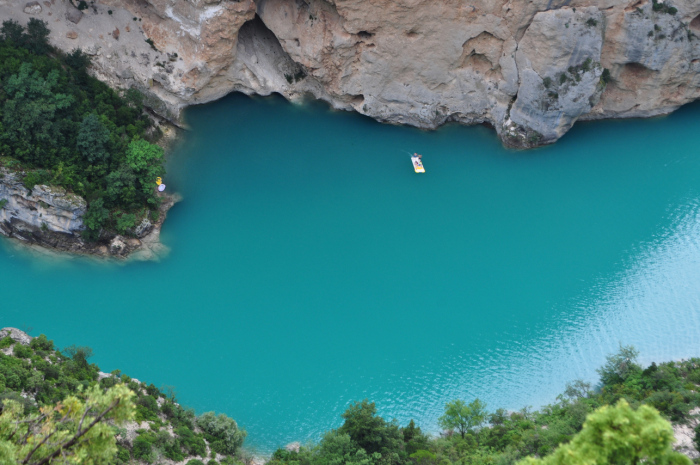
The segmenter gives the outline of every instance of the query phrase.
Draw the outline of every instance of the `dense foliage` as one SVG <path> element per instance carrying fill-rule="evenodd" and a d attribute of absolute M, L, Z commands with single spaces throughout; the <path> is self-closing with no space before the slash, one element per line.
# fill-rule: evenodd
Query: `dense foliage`
<path fill-rule="evenodd" d="M 158 132 L 143 109 L 142 95 L 133 88 L 121 96 L 103 83 L 86 73 L 91 58 L 78 49 L 66 55 L 48 44 L 49 31 L 45 22 L 32 18 L 26 28 L 11 20 L 3 21 L 0 33 L 0 165 L 25 173 L 24 184 L 29 190 L 38 184 L 58 185 L 83 197 L 90 203 L 85 217 L 86 237 L 96 239 L 103 227 L 125 234 L 147 210 L 156 211 L 159 204 L 155 191 L 155 178 L 163 175 L 163 150 L 147 140 L 156 138 Z"/>
<path fill-rule="evenodd" d="M 18 344 L 8 336 L 0 340 L 0 347 L 10 354 L 0 353 L 0 407 L 3 413 L 11 405 L 7 415 L 16 420 L 20 414 L 28 418 L 38 418 L 48 409 L 73 402 L 75 412 L 79 401 L 87 405 L 90 398 L 104 405 L 109 393 L 126 398 L 131 406 L 129 416 L 146 428 L 135 430 L 135 437 L 131 438 L 124 427 L 110 426 L 107 430 L 101 428 L 92 433 L 104 439 L 98 453 L 90 460 L 75 463 L 108 463 L 117 465 L 134 461 L 145 463 L 157 463 L 163 458 L 179 461 L 188 459 L 223 465 L 238 463 L 238 453 L 246 435 L 230 417 L 209 412 L 197 417 L 193 411 L 180 406 L 172 392 L 165 392 L 151 384 L 140 383 L 117 370 L 105 377 L 96 365 L 88 362 L 92 354 L 91 348 L 70 346 L 60 351 L 55 349 L 52 341 L 41 335 L 26 345 Z M 75 429 L 74 422 L 60 427 L 65 434 Z M 4 430 L 0 421 L 0 442 Z M 110 441 L 116 443 L 116 448 L 109 447 Z M 0 450 L 0 464 L 16 462 L 3 462 Z"/>
<path fill-rule="evenodd" d="M 0 464 L 16 464 L 41 465 L 49 463 L 110 465 L 113 461 L 117 450 L 114 432 L 109 423 L 119 425 L 133 418 L 132 392 L 123 385 L 104 390 L 96 385 L 86 391 L 67 397 L 55 406 L 43 406 L 38 413 L 25 414 L 20 403 L 10 400 L 5 401 L 0 412 Z"/>
<path fill-rule="evenodd" d="M 337 429 L 327 432 L 318 443 L 302 446 L 297 452 L 279 448 L 272 456 L 270 465 L 423 465 L 512 464 L 525 460 L 524 465 L 573 464 L 627 464 L 658 463 L 688 465 L 689 459 L 671 450 L 672 432 L 668 420 L 685 423 L 692 418 L 691 410 L 700 405 L 700 359 L 656 364 L 643 369 L 636 361 L 637 353 L 632 347 L 621 347 L 599 371 L 601 382 L 596 389 L 581 380 L 571 383 L 555 403 L 536 411 L 509 412 L 502 409 L 489 412 L 486 405 L 477 399 L 467 402 L 456 400 L 448 403 L 439 422 L 444 431 L 440 436 L 428 436 L 412 421 L 403 427 L 378 415 L 375 404 L 366 400 L 354 403 L 342 414 L 343 424 Z M 75 414 L 58 428 L 60 415 L 44 416 L 47 411 L 60 412 L 69 404 L 77 411 L 92 403 L 91 419 L 117 395 L 128 401 L 129 412 L 121 411 L 120 419 L 133 418 L 140 428 L 130 432 L 115 423 L 108 428 L 100 427 L 93 432 L 94 441 L 84 447 L 82 452 L 93 457 L 88 461 L 74 463 L 158 463 L 165 459 L 192 465 L 223 465 L 241 462 L 241 447 L 246 435 L 231 418 L 209 412 L 198 416 L 178 404 L 172 391 L 141 383 L 117 371 L 101 375 L 97 366 L 88 362 L 93 353 L 89 348 L 72 346 L 56 351 L 52 342 L 42 335 L 25 345 L 14 342 L 9 336 L 0 340 L 0 442 L 8 431 L 7 424 L 21 425 L 36 424 L 35 435 L 52 429 L 40 427 L 45 421 L 61 434 L 55 438 L 67 441 L 78 431 Z M 14 457 L 25 456 L 31 451 L 26 444 L 11 444 Z M 47 457 L 52 449 L 42 449 L 36 457 Z M 700 444 L 700 430 L 695 440 Z"/>
<path fill-rule="evenodd" d="M 651 365 L 644 370 L 636 361 L 637 353 L 632 347 L 621 347 L 619 353 L 612 355 L 600 370 L 601 384 L 595 389 L 581 381 L 572 382 L 555 403 L 536 411 L 509 412 L 503 409 L 488 412 L 484 403 L 476 399 L 468 403 L 460 400 L 449 402 L 439 422 L 444 431 L 439 437 L 426 436 L 412 420 L 405 428 L 376 416 L 376 405 L 367 401 L 352 404 L 343 416 L 344 424 L 336 430 L 329 431 L 317 444 L 302 446 L 298 452 L 279 449 L 274 453 L 271 465 L 335 465 L 343 463 L 358 465 L 394 464 L 399 465 L 512 464 L 527 458 L 546 457 L 543 462 L 535 460 L 528 463 L 585 464 L 690 463 L 685 456 L 671 452 L 671 431 L 667 421 L 684 422 L 690 418 L 689 412 L 700 404 L 700 359 Z M 696 440 L 700 444 L 700 433 Z"/>

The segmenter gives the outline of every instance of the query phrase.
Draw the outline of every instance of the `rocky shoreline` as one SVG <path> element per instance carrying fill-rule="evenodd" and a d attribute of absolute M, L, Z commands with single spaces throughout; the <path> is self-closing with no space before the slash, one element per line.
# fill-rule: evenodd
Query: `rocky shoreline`
<path fill-rule="evenodd" d="M 161 200 L 157 214 L 152 216 L 150 211 L 146 211 L 141 221 L 133 228 L 122 234 L 103 230 L 96 241 L 86 241 L 80 233 L 85 229 L 82 216 L 86 213 L 87 203 L 83 198 L 57 186 L 37 185 L 30 190 L 22 183 L 26 173 L 21 170 L 11 169 L 0 164 L 0 235 L 12 239 L 17 244 L 38 250 L 103 258 L 153 260 L 164 254 L 168 250 L 160 241 L 160 231 L 169 211 L 182 198 L 176 193 L 156 193 Z M 167 156 L 180 139 L 181 129 L 156 114 L 148 114 L 163 134 L 157 143 L 163 148 Z"/>
<path fill-rule="evenodd" d="M 82 220 L 87 204 L 82 197 L 66 192 L 64 188 L 42 185 L 35 186 L 30 192 L 21 182 L 22 172 L 13 172 L 0 166 L 0 198 L 3 202 L 0 206 L 0 235 L 15 239 L 20 243 L 30 246 L 36 246 L 60 252 L 89 255 L 103 257 L 126 258 L 137 251 L 140 259 L 154 259 L 165 249 L 159 240 L 160 230 L 169 210 L 180 198 L 176 195 L 159 195 L 162 201 L 160 207 L 157 221 L 151 222 L 147 215 L 127 236 L 103 232 L 97 241 L 91 242 L 85 241 L 80 234 L 84 228 Z"/>

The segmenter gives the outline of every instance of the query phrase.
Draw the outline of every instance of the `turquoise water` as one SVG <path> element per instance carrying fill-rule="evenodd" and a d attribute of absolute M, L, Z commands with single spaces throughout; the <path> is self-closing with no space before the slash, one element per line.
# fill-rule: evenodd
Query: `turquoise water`
<path fill-rule="evenodd" d="M 431 431 L 446 400 L 482 398 L 493 408 L 519 409 L 552 401 L 570 379 L 595 380 L 595 368 L 621 343 L 638 346 L 643 362 L 700 355 L 700 161 L 697 145 L 700 106 L 692 105 L 664 119 L 580 124 L 555 146 L 527 152 L 505 151 L 489 128 L 449 126 L 433 132 L 383 125 L 354 114 L 332 111 L 320 104 L 293 106 L 279 98 L 253 99 L 235 94 L 217 103 L 190 109 L 186 115 L 192 130 L 171 157 L 166 184 L 185 198 L 170 213 L 161 238 L 172 251 L 159 262 L 117 264 L 78 259 L 57 261 L 28 254 L 0 240 L 0 326 L 33 327 L 32 334 L 47 333 L 60 347 L 74 343 L 91 346 L 103 371 L 117 369 L 158 385 L 174 385 L 182 402 L 200 411 L 214 409 L 235 417 L 249 432 L 248 444 L 263 452 L 294 440 L 305 441 L 340 423 L 339 415 L 350 400 L 375 399 L 381 413 L 404 423 L 412 418 Z M 427 174 L 414 175 L 407 152 L 423 152 Z"/>

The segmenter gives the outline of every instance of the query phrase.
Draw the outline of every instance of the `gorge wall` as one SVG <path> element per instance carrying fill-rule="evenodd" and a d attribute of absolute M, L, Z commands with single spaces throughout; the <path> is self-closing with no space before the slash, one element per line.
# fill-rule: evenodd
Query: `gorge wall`
<path fill-rule="evenodd" d="M 384 122 L 434 128 L 450 120 L 466 124 L 488 123 L 494 127 L 505 144 L 516 147 L 529 147 L 555 142 L 579 119 L 646 117 L 668 113 L 700 97 L 700 2 L 693 0 L 553 0 L 98 0 L 81 13 L 67 0 L 55 0 L 30 3 L 0 0 L 0 15 L 26 22 L 30 14 L 49 22 L 52 43 L 66 50 L 81 47 L 93 56 L 93 73 L 117 87 L 142 89 L 155 112 L 178 123 L 181 110 L 188 105 L 211 101 L 234 91 L 266 95 L 276 91 L 292 101 L 310 96 L 328 101 L 337 109 L 353 110 Z"/>

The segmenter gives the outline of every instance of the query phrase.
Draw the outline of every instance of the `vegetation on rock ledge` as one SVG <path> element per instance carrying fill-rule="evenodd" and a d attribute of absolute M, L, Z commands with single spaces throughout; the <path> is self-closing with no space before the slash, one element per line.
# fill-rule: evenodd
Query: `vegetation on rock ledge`
<path fill-rule="evenodd" d="M 43 334 L 26 345 L 15 341 L 9 335 L 0 340 L 0 464 L 33 463 L 118 464 L 133 463 L 160 463 L 164 458 L 177 462 L 200 460 L 212 465 L 239 463 L 238 453 L 246 434 L 233 420 L 222 414 L 206 413 L 197 417 L 194 412 L 179 405 L 172 392 L 166 393 L 152 385 L 141 383 L 117 371 L 105 377 L 96 365 L 88 362 L 93 352 L 88 348 L 72 346 L 59 351 Z"/>
<path fill-rule="evenodd" d="M 0 33 L 0 166 L 25 173 L 24 184 L 30 190 L 37 184 L 58 185 L 88 200 L 88 211 L 84 218 L 86 227 L 85 237 L 95 240 L 103 227 L 123 233 L 148 211 L 158 209 L 159 199 L 155 194 L 155 178 L 164 174 L 162 149 L 152 143 L 159 133 L 143 109 L 142 95 L 133 88 L 121 96 L 105 84 L 87 74 L 90 57 L 78 49 L 67 55 L 48 44 L 49 31 L 45 22 L 32 17 L 26 28 L 11 20 L 3 21 Z"/>

